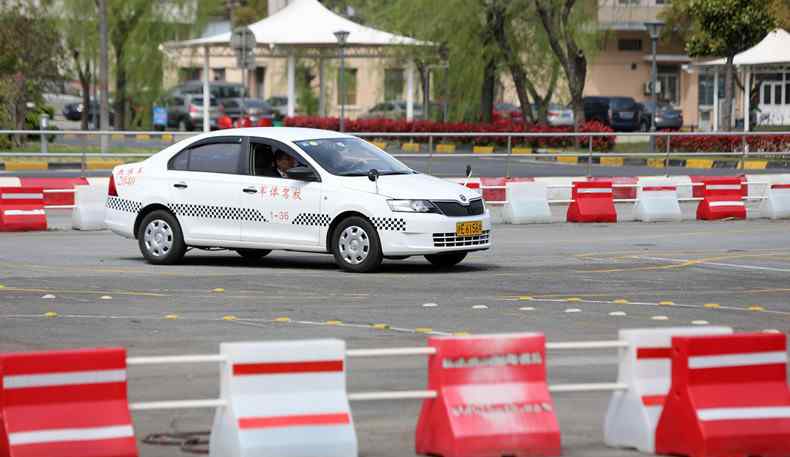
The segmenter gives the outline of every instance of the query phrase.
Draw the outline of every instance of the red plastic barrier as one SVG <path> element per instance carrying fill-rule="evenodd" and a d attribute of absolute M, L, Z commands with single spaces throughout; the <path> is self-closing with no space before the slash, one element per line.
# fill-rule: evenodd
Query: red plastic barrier
<path fill-rule="evenodd" d="M 537 456 L 559 456 L 561 451 L 560 433 L 553 402 L 546 383 L 545 350 L 545 336 L 539 333 L 462 337 L 431 337 L 427 343 L 436 349 L 436 354 L 431 356 L 429 362 L 428 388 L 437 392 L 437 398 L 424 401 L 416 430 L 416 450 L 418 454 L 448 457 Z"/>
<path fill-rule="evenodd" d="M 689 177 L 691 180 L 692 184 L 698 184 L 692 186 L 692 197 L 697 198 L 703 198 L 705 194 L 703 185 L 706 180 L 719 178 L 716 176 L 710 176 L 690 175 Z M 744 175 L 739 175 L 738 177 L 744 185 L 741 192 L 743 197 L 748 196 L 748 188 L 745 184 L 747 181 L 747 177 Z"/>
<path fill-rule="evenodd" d="M 702 457 L 786 457 L 790 455 L 790 394 L 787 383 L 787 358 L 786 335 L 759 333 L 720 336 L 676 337 L 672 338 L 672 386 L 657 427 L 656 436 L 656 453 Z"/>
<path fill-rule="evenodd" d="M 502 177 L 493 178 L 491 177 L 480 177 L 480 183 L 483 188 L 482 194 L 484 201 L 506 201 L 506 193 L 505 186 L 508 178 Z M 485 187 L 493 187 L 491 186 L 502 187 L 502 189 L 485 189 Z"/>
<path fill-rule="evenodd" d="M 44 208 L 44 195 L 42 187 L 1 187 L 0 192 L 0 232 L 35 231 L 47 229 L 47 220 Z"/>
<path fill-rule="evenodd" d="M 613 200 L 613 190 L 611 181 L 601 181 L 599 182 L 574 182 L 571 196 L 573 201 L 569 206 L 567 212 L 567 222 L 617 222 L 617 216 Z"/>
<path fill-rule="evenodd" d="M 745 185 L 740 177 L 718 177 L 716 178 L 706 178 L 703 182 L 703 199 L 699 204 L 697 210 L 697 220 L 717 220 L 727 218 L 746 219 L 746 207 L 742 197 L 746 193 Z"/>
<path fill-rule="evenodd" d="M 40 187 L 47 190 L 56 189 L 60 190 L 65 189 L 73 189 L 78 185 L 88 185 L 88 179 L 79 177 L 73 178 L 42 178 L 20 177 L 21 187 Z M 74 205 L 74 192 L 65 192 L 63 193 L 45 193 L 44 205 Z"/>
<path fill-rule="evenodd" d="M 0 457 L 137 457 L 137 449 L 127 400 L 126 377 L 126 352 L 120 348 L 94 349 L 5 354 L 0 355 L 0 373 L 2 377 L 2 388 L 0 392 L 0 409 L 2 413 L 0 424 Z"/>
<path fill-rule="evenodd" d="M 613 187 L 613 199 L 635 199 L 637 194 L 636 189 L 636 185 L 638 181 L 638 177 L 610 177 L 606 178 L 600 177 L 591 177 L 588 181 L 599 182 L 611 181 L 615 185 L 631 185 L 634 187 Z"/>

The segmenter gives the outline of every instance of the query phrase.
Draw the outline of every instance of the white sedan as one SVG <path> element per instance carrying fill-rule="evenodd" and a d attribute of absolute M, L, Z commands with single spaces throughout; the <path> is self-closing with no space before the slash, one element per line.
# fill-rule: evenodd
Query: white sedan
<path fill-rule="evenodd" d="M 339 266 L 349 271 L 364 272 L 374 271 L 384 259 L 423 255 L 434 265 L 445 268 L 461 262 L 469 252 L 491 248 L 491 217 L 478 193 L 461 185 L 416 172 L 363 139 L 331 131 L 283 127 L 225 130 L 195 136 L 170 146 L 142 162 L 115 166 L 110 182 L 105 222 L 112 231 L 127 238 L 137 238 L 142 255 L 152 264 L 178 263 L 189 248 L 235 250 L 246 259 L 257 260 L 275 249 L 333 254 Z"/>

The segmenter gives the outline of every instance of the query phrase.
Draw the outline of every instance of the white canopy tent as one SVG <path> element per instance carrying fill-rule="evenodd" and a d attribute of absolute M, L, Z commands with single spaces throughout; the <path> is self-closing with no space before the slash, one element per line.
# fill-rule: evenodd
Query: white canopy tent
<path fill-rule="evenodd" d="M 256 55 L 263 55 L 287 57 L 288 116 L 293 116 L 295 111 L 295 70 L 297 54 L 315 57 L 319 59 L 320 100 L 323 112 L 324 94 L 324 58 L 331 57 L 327 53 L 339 48 L 334 32 L 341 31 L 350 32 L 343 48 L 350 53 L 349 57 L 381 57 L 381 50 L 385 48 L 409 46 L 431 46 L 431 43 L 382 31 L 356 23 L 336 14 L 324 6 L 317 0 L 293 0 L 289 5 L 272 15 L 249 26 L 256 39 Z M 209 97 L 208 69 L 212 48 L 230 48 L 231 32 L 227 32 L 212 36 L 177 42 L 164 43 L 164 47 L 171 50 L 203 48 L 203 92 L 205 99 Z M 414 66 L 410 63 L 407 67 L 407 119 L 413 119 L 414 93 Z M 204 130 L 208 130 L 208 103 L 204 103 Z"/>
<path fill-rule="evenodd" d="M 765 38 L 753 47 L 736 55 L 734 59 L 734 65 L 743 72 L 744 78 L 743 85 L 744 89 L 743 104 L 745 130 L 750 131 L 750 94 L 752 73 L 763 70 L 775 71 L 790 66 L 790 33 L 782 29 L 778 29 L 767 34 Z M 726 59 L 722 58 L 694 64 L 696 66 L 705 69 L 710 68 L 714 73 L 714 130 L 718 130 L 718 83 L 720 68 L 726 64 Z"/>

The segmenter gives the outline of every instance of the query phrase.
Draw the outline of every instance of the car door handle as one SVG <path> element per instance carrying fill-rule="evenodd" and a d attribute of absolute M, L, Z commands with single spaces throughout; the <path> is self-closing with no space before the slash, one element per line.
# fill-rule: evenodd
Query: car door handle
<path fill-rule="evenodd" d="M 258 192 L 257 188 L 253 187 L 248 187 L 243 189 L 243 192 L 250 194 L 253 194 Z"/>
<path fill-rule="evenodd" d="M 188 187 L 188 186 L 185 182 L 174 183 L 173 187 L 180 189 L 184 189 Z"/>

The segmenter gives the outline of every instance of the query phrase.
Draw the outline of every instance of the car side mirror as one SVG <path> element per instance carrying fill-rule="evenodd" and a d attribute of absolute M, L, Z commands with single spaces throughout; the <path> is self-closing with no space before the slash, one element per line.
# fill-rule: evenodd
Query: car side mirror
<path fill-rule="evenodd" d="M 320 179 L 312 169 L 306 166 L 297 166 L 287 170 L 287 176 L 292 179 L 306 181 L 319 181 Z"/>

